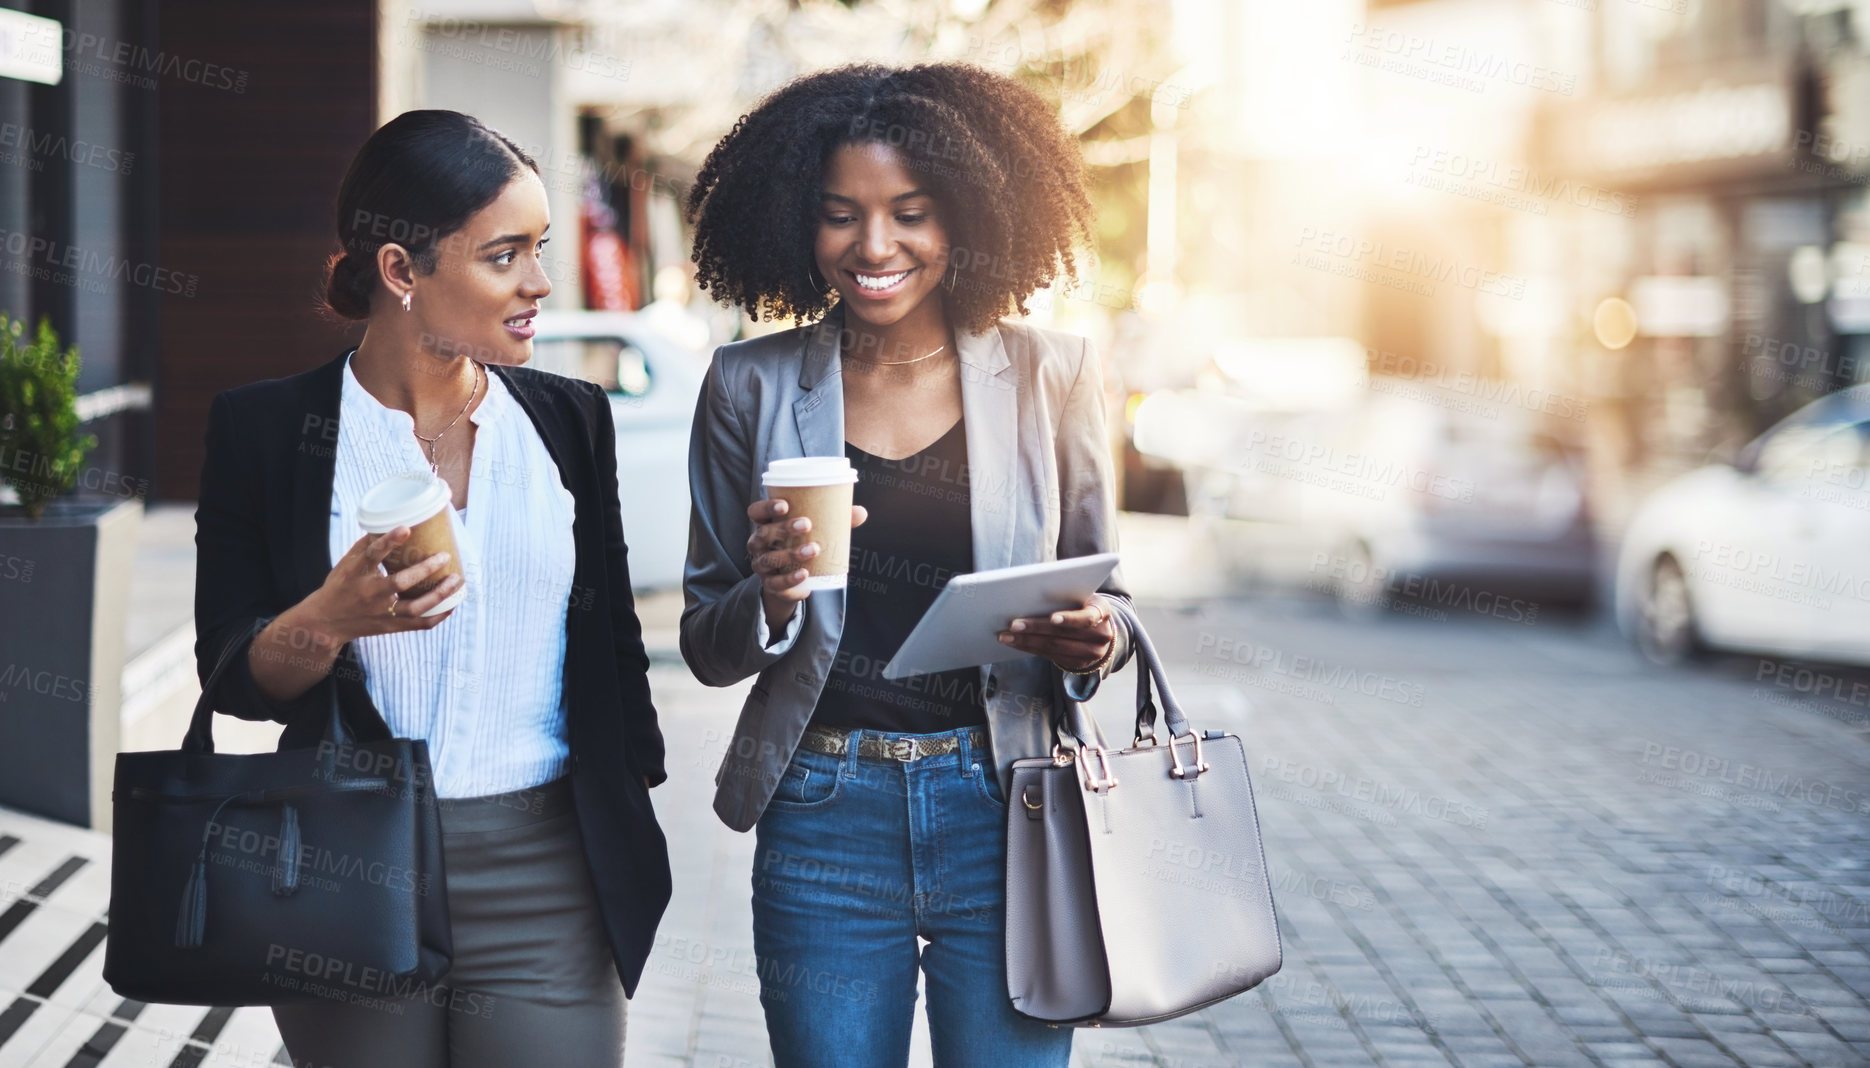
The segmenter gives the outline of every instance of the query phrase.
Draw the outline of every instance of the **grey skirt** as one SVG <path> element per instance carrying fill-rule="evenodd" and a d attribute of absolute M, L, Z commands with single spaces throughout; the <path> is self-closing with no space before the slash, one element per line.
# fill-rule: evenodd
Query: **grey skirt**
<path fill-rule="evenodd" d="M 441 983 L 406 997 L 361 1003 L 316 1002 L 275 1007 L 273 1016 L 297 1068 L 468 1068 L 537 1064 L 583 1068 L 615 1068 L 622 1063 L 626 1004 L 586 865 L 568 776 L 544 785 L 487 797 L 440 800 L 445 875 L 454 950 L 453 968 Z"/>

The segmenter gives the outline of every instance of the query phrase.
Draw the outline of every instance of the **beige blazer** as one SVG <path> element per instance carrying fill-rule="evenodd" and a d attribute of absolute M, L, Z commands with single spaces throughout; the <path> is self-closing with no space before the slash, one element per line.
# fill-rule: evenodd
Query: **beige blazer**
<path fill-rule="evenodd" d="M 693 423 L 689 473 L 693 502 L 680 631 L 680 650 L 697 679 L 710 686 L 729 686 L 757 673 L 716 776 L 715 811 L 728 826 L 744 831 L 756 824 L 790 760 L 830 672 L 843 627 L 845 590 L 816 590 L 799 606 L 803 616 L 793 635 L 763 649 L 761 587 L 746 550 L 749 504 L 765 496 L 760 474 L 774 458 L 844 455 L 844 412 L 838 337 L 843 319 L 838 309 L 818 323 L 718 348 L 703 384 Z M 985 333 L 957 335 L 967 447 L 974 565 L 978 571 L 1115 550 L 1114 492 L 1100 363 L 1082 337 L 1004 320 Z M 1118 629 L 1116 653 L 1098 676 L 1069 676 L 1036 655 L 980 667 L 992 748 L 1005 788 L 1014 759 L 1051 752 L 1053 715 L 1064 699 L 1088 700 L 1100 680 L 1128 662 L 1132 642 L 1121 614 L 1111 613 Z M 1129 600 L 1118 568 L 1100 589 L 1100 595 Z"/>

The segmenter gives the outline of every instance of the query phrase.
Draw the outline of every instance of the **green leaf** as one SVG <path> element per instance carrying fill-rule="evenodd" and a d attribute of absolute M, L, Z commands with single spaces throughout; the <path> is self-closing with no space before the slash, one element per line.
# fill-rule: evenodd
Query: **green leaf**
<path fill-rule="evenodd" d="M 76 408 L 77 382 L 82 363 L 77 346 L 62 350 L 58 335 L 43 317 L 27 344 L 22 321 L 0 312 L 0 480 L 13 487 L 29 516 L 37 520 L 49 502 L 71 490 L 77 481 L 88 453 L 98 444 L 96 436 L 81 432 Z"/>

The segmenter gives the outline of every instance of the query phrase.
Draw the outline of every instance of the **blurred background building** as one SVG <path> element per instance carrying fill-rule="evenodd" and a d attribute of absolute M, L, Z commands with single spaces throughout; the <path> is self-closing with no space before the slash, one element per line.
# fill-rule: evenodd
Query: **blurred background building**
<path fill-rule="evenodd" d="M 765 92 L 804 71 L 855 60 L 961 59 L 1020 76 L 1056 102 L 1091 164 L 1102 228 L 1079 282 L 1038 301 L 1040 318 L 1092 334 L 1107 355 L 1132 507 L 1176 511 L 1215 491 L 1199 457 L 1127 447 L 1144 397 L 1191 390 L 1233 397 L 1224 416 L 1342 403 L 1374 375 L 1531 409 L 1586 459 L 1602 518 L 1658 478 L 1742 442 L 1797 405 L 1858 379 L 1870 317 L 1865 181 L 1870 172 L 1870 5 L 1844 0 L 1323 0 L 1298 6 L 1245 0 L 1038 2 L 781 3 L 776 0 L 448 0 L 258 6 L 202 1 L 65 0 L 17 6 L 55 25 L 51 85 L 25 64 L 0 86 L 0 228 L 24 241 L 0 276 L 0 306 L 33 319 L 44 314 L 86 354 L 83 388 L 105 443 L 97 460 L 158 500 L 192 497 L 206 402 L 220 388 L 305 368 L 343 343 L 344 331 L 313 314 L 335 188 L 351 150 L 374 126 L 410 107 L 448 107 L 475 113 L 530 148 L 546 173 L 555 218 L 574 221 L 578 239 L 553 245 L 554 308 L 644 310 L 702 350 L 750 327 L 694 295 L 680 198 L 712 141 Z M 1362 377 L 1341 358 L 1353 346 L 1364 355 Z"/>
<path fill-rule="evenodd" d="M 539 161 L 559 234 L 546 253 L 554 286 L 535 362 L 602 381 L 613 395 L 630 495 L 677 526 L 630 522 L 645 584 L 679 582 L 681 543 L 681 463 L 695 371 L 719 343 L 767 328 L 696 293 L 681 202 L 711 144 L 763 95 L 801 73 L 850 62 L 968 61 L 1021 79 L 1055 104 L 1087 161 L 1100 223 L 1075 279 L 1032 300 L 1035 321 L 1089 335 L 1102 355 L 1123 509 L 1184 516 L 1235 580 L 1298 581 L 1358 606 L 1382 594 L 1366 578 L 1465 570 L 1581 601 L 1607 591 L 1607 562 L 1641 501 L 1668 479 L 1740 448 L 1788 413 L 1870 376 L 1870 3 L 1865 0 L 925 0 L 325 0 L 317 5 L 195 0 L 37 0 L 0 11 L 0 312 L 49 322 L 84 353 L 81 412 L 98 438 L 80 493 L 177 504 L 195 497 L 207 407 L 217 391 L 328 361 L 358 332 L 317 315 L 336 190 L 353 151 L 378 125 L 408 109 L 438 107 L 474 113 L 524 146 Z"/>

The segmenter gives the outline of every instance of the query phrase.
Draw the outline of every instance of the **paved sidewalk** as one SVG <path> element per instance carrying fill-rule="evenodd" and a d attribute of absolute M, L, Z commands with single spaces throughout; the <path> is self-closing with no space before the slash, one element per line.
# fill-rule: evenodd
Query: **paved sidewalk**
<path fill-rule="evenodd" d="M 0 1067 L 53 1065 L 68 1068 L 214 1065 L 218 1068 L 265 1068 L 282 1049 L 268 1010 L 149 1005 L 116 997 L 103 982 L 101 973 L 109 888 L 109 837 L 0 810 Z"/>
<path fill-rule="evenodd" d="M 1422 617 L 1347 622 L 1323 599 L 1264 594 L 1249 601 L 1146 599 L 1143 615 L 1196 725 L 1236 730 L 1247 739 L 1286 950 L 1284 970 L 1253 993 L 1164 1026 L 1078 1033 L 1078 1068 L 1365 1065 L 1559 1068 L 1563 1066 L 1870 1066 L 1870 702 L 1852 703 L 1870 674 L 1736 657 L 1675 672 L 1649 667 L 1603 627 L 1544 617 L 1534 626 Z M 0 811 L 0 1067 L 265 1065 L 280 1052 L 266 1012 L 126 1005 L 99 980 L 108 840 Z M 744 687 L 706 690 L 674 658 L 674 598 L 643 604 L 673 779 L 652 794 L 673 850 L 677 889 L 631 1014 L 627 1065 L 732 1068 L 769 1064 L 757 999 L 748 908 L 753 839 L 721 827 L 709 808 L 710 784 Z M 1131 691 L 1127 674 L 1100 696 L 1102 722 L 1115 735 Z"/>

